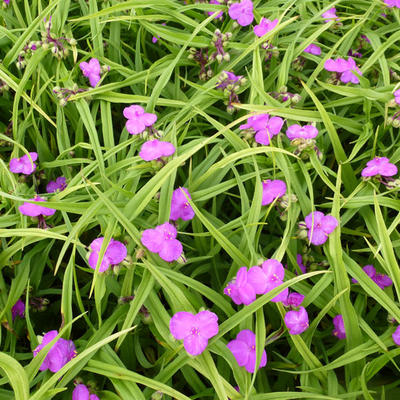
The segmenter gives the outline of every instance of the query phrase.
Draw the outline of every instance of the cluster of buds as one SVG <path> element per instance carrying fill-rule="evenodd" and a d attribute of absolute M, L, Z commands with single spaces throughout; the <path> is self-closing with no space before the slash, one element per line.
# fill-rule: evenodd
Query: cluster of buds
<path fill-rule="evenodd" d="M 0 93 L 2 93 L 9 90 L 9 87 L 6 82 L 0 79 Z"/>
<path fill-rule="evenodd" d="M 33 312 L 41 312 L 46 310 L 49 303 L 49 300 L 45 298 L 37 297 L 30 297 L 29 299 L 29 303 L 30 307 Z"/>
<path fill-rule="evenodd" d="M 395 179 L 388 177 L 380 177 L 379 180 L 379 182 L 385 185 L 389 190 L 392 189 L 399 189 L 400 187 L 400 179 Z"/>
<path fill-rule="evenodd" d="M 241 87 L 245 84 L 247 80 L 242 76 L 237 76 L 233 73 L 228 71 L 223 71 L 219 77 L 219 81 L 217 83 L 216 88 L 224 91 L 224 94 L 229 98 L 226 102 L 228 112 L 233 113 L 235 109 L 233 103 L 240 103 L 237 93 Z"/>
<path fill-rule="evenodd" d="M 371 42 L 366 35 L 361 35 L 358 39 L 357 41 L 358 45 L 355 51 L 351 49 L 348 51 L 348 56 L 360 58 L 362 58 L 362 53 L 359 51 L 361 50 L 371 43 Z"/>
<path fill-rule="evenodd" d="M 281 88 L 279 92 L 270 92 L 269 95 L 275 99 L 284 103 L 289 101 L 289 104 L 296 104 L 301 100 L 301 96 L 299 94 L 295 93 L 288 92 L 286 86 L 285 86 Z"/>
<path fill-rule="evenodd" d="M 329 266 L 328 260 L 317 261 L 311 254 L 311 248 L 307 246 L 303 246 L 302 254 L 297 254 L 297 261 L 299 266 L 303 273 L 315 271 L 321 268 L 325 268 Z M 305 222 L 301 222 L 299 225 L 299 230 L 298 237 L 305 240 L 308 240 Z"/>
<path fill-rule="evenodd" d="M 59 100 L 59 102 L 61 106 L 65 106 L 72 95 L 76 95 L 78 93 L 84 92 L 88 90 L 86 89 L 79 88 L 75 83 L 72 89 L 66 88 L 62 88 L 57 86 L 53 88 L 53 92 Z"/>
<path fill-rule="evenodd" d="M 296 71 L 302 71 L 307 60 L 303 56 L 299 56 L 295 58 L 295 59 L 292 63 L 293 69 Z"/>
<path fill-rule="evenodd" d="M 212 77 L 213 73 L 209 65 L 207 64 L 209 63 L 208 48 L 204 48 L 200 49 L 190 48 L 189 50 L 189 54 L 188 58 L 195 61 L 195 62 L 199 64 L 200 68 L 199 79 L 202 80 L 206 80 L 211 77 Z"/>
<path fill-rule="evenodd" d="M 394 127 L 395 128 L 399 128 L 400 126 L 400 111 L 398 111 L 392 116 L 387 118 L 386 123 L 386 125 L 390 125 Z"/>
<path fill-rule="evenodd" d="M 400 81 L 400 75 L 393 70 L 391 69 L 389 69 L 390 76 L 393 80 Z"/>
<path fill-rule="evenodd" d="M 211 42 L 213 46 L 214 46 L 216 50 L 210 56 L 210 61 L 218 60 L 216 61 L 220 64 L 223 60 L 228 62 L 230 60 L 230 56 L 229 53 L 224 50 L 224 47 L 226 47 L 229 40 L 232 36 L 232 32 L 221 33 L 220 29 L 216 29 L 214 33 L 214 35 Z"/>
<path fill-rule="evenodd" d="M 261 45 L 261 48 L 265 50 L 266 51 L 265 60 L 266 62 L 272 59 L 272 57 L 276 57 L 275 58 L 279 57 L 279 52 L 278 48 L 274 46 L 270 43 L 268 42 L 266 42 Z"/>
<path fill-rule="evenodd" d="M 26 66 L 26 62 L 25 58 L 28 56 L 39 47 L 40 43 L 41 42 L 31 42 L 24 46 L 24 48 L 19 52 L 17 60 L 16 65 L 19 70 L 24 69 Z"/>
<path fill-rule="evenodd" d="M 291 141 L 291 145 L 295 147 L 295 149 L 293 153 L 297 156 L 300 156 L 303 160 L 307 160 L 310 156 L 310 152 L 314 151 L 319 159 L 322 160 L 323 156 L 322 152 L 319 149 L 316 145 L 316 141 L 313 139 L 296 138 Z"/>

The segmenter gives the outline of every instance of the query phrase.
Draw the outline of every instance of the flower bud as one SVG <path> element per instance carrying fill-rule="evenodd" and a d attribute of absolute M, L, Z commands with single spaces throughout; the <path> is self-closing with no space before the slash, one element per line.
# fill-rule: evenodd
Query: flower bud
<path fill-rule="evenodd" d="M 230 54 L 229 53 L 225 53 L 223 57 L 224 61 L 229 62 L 230 60 Z"/>
<path fill-rule="evenodd" d="M 77 43 L 76 39 L 73 38 L 69 40 L 69 44 L 72 46 L 76 46 L 77 44 Z"/>
<path fill-rule="evenodd" d="M 217 54 L 216 59 L 218 62 L 219 63 L 221 63 L 223 59 L 223 58 L 222 54 Z"/>
<path fill-rule="evenodd" d="M 292 98 L 292 102 L 293 104 L 297 104 L 300 100 L 301 102 L 301 96 L 298 94 L 294 94 Z"/>
<path fill-rule="evenodd" d="M 400 127 L 400 120 L 396 118 L 396 119 L 393 120 L 392 125 L 393 127 L 398 128 Z"/>

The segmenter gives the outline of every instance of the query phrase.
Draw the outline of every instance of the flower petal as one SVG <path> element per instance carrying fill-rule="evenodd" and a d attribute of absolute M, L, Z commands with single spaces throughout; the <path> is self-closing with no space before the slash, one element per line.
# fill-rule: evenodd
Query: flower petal
<path fill-rule="evenodd" d="M 173 337 L 178 340 L 182 340 L 187 336 L 191 334 L 191 331 L 194 326 L 196 321 L 195 317 L 192 313 L 183 311 L 182 312 L 178 312 L 171 318 L 169 326 L 170 327 L 170 331 Z"/>

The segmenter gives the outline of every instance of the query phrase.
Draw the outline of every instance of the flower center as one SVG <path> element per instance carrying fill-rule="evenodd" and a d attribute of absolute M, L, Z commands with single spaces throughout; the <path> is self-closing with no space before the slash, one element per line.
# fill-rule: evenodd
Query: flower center
<path fill-rule="evenodd" d="M 255 345 L 252 345 L 251 348 L 251 350 L 255 350 Z"/>
<path fill-rule="evenodd" d="M 174 237 L 173 233 L 169 232 L 165 232 L 164 238 L 167 240 L 170 240 L 174 238 Z"/>
<path fill-rule="evenodd" d="M 199 335 L 199 329 L 194 327 L 193 329 L 192 327 L 191 334 L 197 336 Z"/>

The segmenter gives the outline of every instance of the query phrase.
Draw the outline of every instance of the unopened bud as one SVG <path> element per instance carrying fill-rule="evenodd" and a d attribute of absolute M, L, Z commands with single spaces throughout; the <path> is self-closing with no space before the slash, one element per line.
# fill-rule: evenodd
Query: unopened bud
<path fill-rule="evenodd" d="M 398 128 L 400 127 L 400 120 L 396 118 L 396 119 L 393 120 L 392 125 L 393 127 Z"/>
<path fill-rule="evenodd" d="M 217 54 L 216 59 L 218 62 L 219 63 L 221 63 L 223 59 L 223 58 L 222 54 Z"/>
<path fill-rule="evenodd" d="M 229 53 L 225 53 L 223 57 L 224 61 L 229 62 L 230 60 L 230 54 Z"/>

